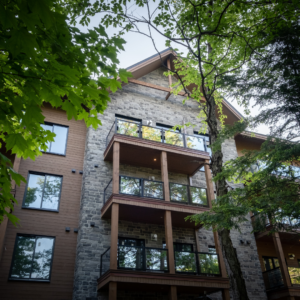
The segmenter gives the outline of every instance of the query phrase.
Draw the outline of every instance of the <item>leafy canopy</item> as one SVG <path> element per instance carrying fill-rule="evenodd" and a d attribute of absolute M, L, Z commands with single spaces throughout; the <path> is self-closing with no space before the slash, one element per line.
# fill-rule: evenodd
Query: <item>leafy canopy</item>
<path fill-rule="evenodd" d="M 41 108 L 46 102 L 55 108 L 60 108 L 66 112 L 68 119 L 84 120 L 87 126 L 97 127 L 102 124 L 97 117 L 97 113 L 103 113 L 109 100 L 109 89 L 114 92 L 121 87 L 121 82 L 117 80 L 118 75 L 125 83 L 130 74 L 121 69 L 117 72 L 117 53 L 123 49 L 124 40 L 116 36 L 109 38 L 101 25 L 84 33 L 74 26 L 70 26 L 64 2 L 59 0 L 5 0 L 0 3 L 0 135 L 2 153 L 9 152 L 20 157 L 33 159 L 47 149 L 47 142 L 53 141 L 55 134 L 45 130 L 40 126 L 44 121 Z M 0 183 L 0 223 L 3 219 L 3 215 L 7 215 L 12 222 L 16 223 L 16 219 L 10 212 L 16 199 L 8 192 L 11 188 L 10 180 L 15 179 L 17 184 L 24 179 L 13 172 L 11 163 L 1 154 Z M 76 1 L 67 1 L 77 7 L 87 4 Z"/>

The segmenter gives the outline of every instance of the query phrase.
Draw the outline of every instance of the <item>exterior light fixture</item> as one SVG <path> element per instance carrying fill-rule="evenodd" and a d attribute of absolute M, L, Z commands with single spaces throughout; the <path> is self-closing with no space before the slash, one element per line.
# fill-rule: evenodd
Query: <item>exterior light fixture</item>
<path fill-rule="evenodd" d="M 76 169 L 72 169 L 72 173 L 76 173 Z"/>
<path fill-rule="evenodd" d="M 74 228 L 74 233 L 78 233 L 78 228 Z"/>
<path fill-rule="evenodd" d="M 94 167 L 97 168 L 98 168 L 98 164 L 95 164 Z"/>
<path fill-rule="evenodd" d="M 155 161 L 158 159 L 154 158 L 154 162 Z"/>
<path fill-rule="evenodd" d="M 79 174 L 83 174 L 83 173 L 82 169 L 80 172 L 79 170 Z"/>
<path fill-rule="evenodd" d="M 70 232 L 70 227 L 66 227 L 65 230 L 66 232 Z"/>
<path fill-rule="evenodd" d="M 96 226 L 95 225 L 95 222 L 91 222 L 90 225 L 92 227 Z"/>

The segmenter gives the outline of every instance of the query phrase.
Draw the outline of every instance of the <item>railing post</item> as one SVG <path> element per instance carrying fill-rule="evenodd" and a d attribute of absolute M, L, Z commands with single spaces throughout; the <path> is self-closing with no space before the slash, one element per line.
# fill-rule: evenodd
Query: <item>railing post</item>
<path fill-rule="evenodd" d="M 279 234 L 280 233 L 276 232 L 272 234 L 274 244 L 279 262 L 283 280 L 285 286 L 290 287 L 292 286 L 288 270 L 285 260 L 285 259 Z"/>
<path fill-rule="evenodd" d="M 119 194 L 119 176 L 120 158 L 120 143 L 118 142 L 114 142 L 113 149 L 113 193 L 115 194 Z"/>
<path fill-rule="evenodd" d="M 117 268 L 117 263 L 118 243 L 118 233 L 119 213 L 119 205 L 118 203 L 114 203 L 112 204 L 111 215 L 111 238 L 110 257 L 110 269 L 116 270 Z"/>

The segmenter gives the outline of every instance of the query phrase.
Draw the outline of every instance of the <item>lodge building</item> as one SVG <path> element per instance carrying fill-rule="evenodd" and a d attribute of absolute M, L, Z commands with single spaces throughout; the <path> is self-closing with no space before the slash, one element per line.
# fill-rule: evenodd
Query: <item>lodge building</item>
<path fill-rule="evenodd" d="M 199 134 L 200 125 L 198 104 L 190 99 L 183 106 L 184 92 L 176 96 L 170 94 L 170 83 L 178 81 L 174 76 L 164 76 L 164 64 L 172 67 L 176 53 L 168 49 L 128 68 L 133 76 L 120 90 L 113 94 L 104 115 L 98 115 L 103 125 L 97 129 L 87 128 L 83 121 L 67 120 L 65 112 L 44 105 L 45 127 L 56 133 L 55 141 L 49 144 L 48 151 L 33 161 L 10 156 L 15 170 L 28 180 L 12 191 L 19 203 L 15 207 L 15 213 L 21 224 L 15 228 L 7 219 L 0 225 L 0 281 L 1 299 L 114 300 L 150 300 L 224 299 L 229 300 L 231 294 L 229 281 L 217 234 L 185 220 L 187 216 L 208 211 L 215 194 L 211 172 L 207 164 L 210 159 L 209 134 Z M 299 271 L 300 251 L 299 239 L 296 234 L 286 233 L 266 234 L 271 225 L 266 226 L 266 231 L 253 235 L 251 222 L 255 217 L 249 216 L 248 221 L 241 226 L 241 232 L 232 231 L 231 238 L 237 251 L 250 299 L 300 299 L 300 275 Z M 245 149 L 258 149 L 265 139 L 263 135 L 251 136 L 244 132 L 223 143 L 222 148 L 225 161 L 235 158 Z M 231 124 L 243 117 L 228 103 L 224 101 L 223 110 L 227 116 L 226 123 Z M 171 127 L 189 122 L 197 126 L 175 130 Z"/>

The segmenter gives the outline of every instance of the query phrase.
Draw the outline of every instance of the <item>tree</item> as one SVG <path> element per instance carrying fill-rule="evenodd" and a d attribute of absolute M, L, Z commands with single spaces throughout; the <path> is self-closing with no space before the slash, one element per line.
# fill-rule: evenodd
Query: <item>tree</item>
<path fill-rule="evenodd" d="M 187 54 L 179 53 L 178 59 L 175 63 L 175 70 L 169 70 L 168 74 L 177 75 L 180 84 L 173 86 L 173 93 L 177 94 L 182 89 L 189 95 L 186 100 L 192 99 L 199 103 L 203 127 L 209 127 L 211 143 L 217 145 L 213 150 L 210 167 L 216 180 L 217 199 L 221 199 L 228 194 L 228 186 L 225 177 L 217 177 L 223 170 L 223 156 L 220 145 L 220 136 L 224 138 L 221 128 L 225 117 L 222 111 L 222 99 L 217 89 L 221 86 L 220 78 L 241 68 L 250 60 L 255 53 L 266 41 L 261 39 L 259 33 L 263 31 L 268 33 L 273 28 L 280 28 L 281 24 L 291 22 L 299 17 L 299 9 L 296 2 L 282 0 L 271 2 L 263 0 L 255 1 L 243 1 L 237 0 L 225 1 L 217 0 L 213 1 L 209 0 L 198 1 L 184 0 L 173 2 L 166 0 L 159 1 L 155 7 L 155 2 L 135 0 L 136 6 L 145 9 L 144 13 L 135 14 L 131 13 L 128 2 L 115 0 L 109 3 L 95 1 L 91 6 L 83 8 L 77 13 L 83 15 L 80 21 L 84 24 L 89 21 L 88 16 L 106 12 L 100 23 L 109 26 L 120 26 L 123 30 L 133 31 L 148 36 L 156 48 L 153 31 L 165 37 L 167 46 L 178 45 L 185 47 Z M 217 228 L 224 256 L 228 263 L 228 271 L 235 299 L 248 299 L 245 283 L 238 259 L 230 237 L 230 226 L 224 223 L 223 227 Z M 219 121 L 217 117 L 216 110 L 219 114 Z"/>
<path fill-rule="evenodd" d="M 10 1 L 6 0 L 0 2 L 0 132 L 1 148 L 20 157 L 33 159 L 47 149 L 47 143 L 53 140 L 55 134 L 43 129 L 41 125 L 44 121 L 41 108 L 46 102 L 55 108 L 60 108 L 66 111 L 68 119 L 84 120 L 87 126 L 95 127 L 102 125 L 96 114 L 103 113 L 109 100 L 109 90 L 114 92 L 121 87 L 121 82 L 117 80 L 118 75 L 122 81 L 127 82 L 128 73 L 121 69 L 117 72 L 117 52 L 123 49 L 124 40 L 118 37 L 109 38 L 101 25 L 84 33 L 69 23 L 68 14 L 73 15 L 66 8 L 66 3 L 59 0 L 14 0 Z M 23 177 L 13 171 L 11 162 L 4 154 L 0 154 L 0 224 L 5 214 L 15 225 L 18 220 L 11 212 L 16 199 L 11 195 L 11 178 L 19 185 L 21 180 L 26 181 Z M 89 5 L 84 2 L 68 1 L 74 8 Z"/>

